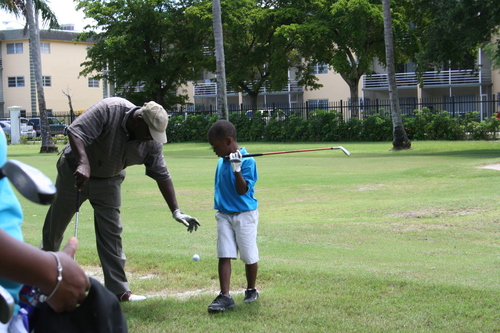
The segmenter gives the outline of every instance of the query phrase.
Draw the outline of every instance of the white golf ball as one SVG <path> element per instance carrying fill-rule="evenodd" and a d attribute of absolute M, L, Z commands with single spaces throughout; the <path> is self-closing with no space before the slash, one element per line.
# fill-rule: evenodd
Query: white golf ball
<path fill-rule="evenodd" d="M 193 255 L 192 259 L 195 261 L 199 261 L 200 260 L 200 256 L 198 254 L 194 254 L 196 255 Z"/>

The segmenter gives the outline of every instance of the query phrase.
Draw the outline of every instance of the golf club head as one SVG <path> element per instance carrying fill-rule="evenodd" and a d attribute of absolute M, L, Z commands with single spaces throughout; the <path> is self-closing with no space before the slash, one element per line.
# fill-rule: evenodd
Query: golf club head
<path fill-rule="evenodd" d="M 5 287 L 0 286 L 0 322 L 4 324 L 5 324 L 9 321 L 13 314 L 14 310 L 14 300 L 10 293 L 4 288 Z"/>
<path fill-rule="evenodd" d="M 348 150 L 341 146 L 336 146 L 338 147 L 332 147 L 332 149 L 340 149 L 348 156 L 350 156 L 350 152 Z"/>
<path fill-rule="evenodd" d="M 8 160 L 0 170 L 0 178 L 7 177 L 16 189 L 24 196 L 28 199 L 36 203 L 44 205 L 48 205 L 52 203 L 56 196 L 56 188 L 50 179 L 37 169 L 19 161 L 15 160 Z"/>

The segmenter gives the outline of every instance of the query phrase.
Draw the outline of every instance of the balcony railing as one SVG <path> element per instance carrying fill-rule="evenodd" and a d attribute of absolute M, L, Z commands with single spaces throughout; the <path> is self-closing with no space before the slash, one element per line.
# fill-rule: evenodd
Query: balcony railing
<path fill-rule="evenodd" d="M 487 70 L 482 70 L 478 72 L 471 70 L 447 70 L 445 71 L 429 71 L 424 73 L 422 77 L 424 87 L 461 86 L 474 86 L 492 83 L 491 71 Z M 388 74 L 374 74 L 370 76 L 368 75 L 363 75 L 363 89 L 368 90 L 381 90 L 388 89 Z M 413 72 L 409 73 L 396 73 L 396 79 L 398 88 L 409 88 L 418 86 L 418 81 L 416 73 Z"/>
<path fill-rule="evenodd" d="M 217 82 L 209 82 L 207 83 L 196 83 L 194 86 L 194 97 L 201 96 L 217 96 Z M 302 86 L 298 85 L 297 81 L 289 81 L 286 87 L 280 91 L 271 91 L 265 87 L 261 87 L 259 90 L 259 93 L 264 94 L 275 94 L 297 92 L 302 92 L 303 90 Z M 227 94 L 237 94 L 234 90 L 227 89 Z"/>

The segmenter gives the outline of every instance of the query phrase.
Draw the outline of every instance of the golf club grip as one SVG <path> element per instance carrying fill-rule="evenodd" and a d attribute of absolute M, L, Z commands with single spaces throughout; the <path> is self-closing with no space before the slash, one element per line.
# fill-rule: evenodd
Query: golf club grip
<path fill-rule="evenodd" d="M 81 194 L 79 190 L 77 188 L 76 203 L 76 212 L 79 212 L 80 202 L 80 194 Z"/>
<path fill-rule="evenodd" d="M 250 157 L 254 157 L 263 156 L 263 153 L 255 153 L 251 154 L 246 154 L 242 155 L 242 158 Z"/>

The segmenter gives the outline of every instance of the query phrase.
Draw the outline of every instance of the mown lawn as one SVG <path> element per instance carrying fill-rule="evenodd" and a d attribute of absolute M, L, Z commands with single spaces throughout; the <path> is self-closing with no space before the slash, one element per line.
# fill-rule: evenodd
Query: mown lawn
<path fill-rule="evenodd" d="M 261 258 L 258 282 L 261 298 L 253 304 L 244 304 L 242 291 L 245 286 L 243 262 L 233 262 L 232 290 L 237 306 L 235 310 L 217 315 L 207 314 L 207 306 L 218 293 L 217 261 L 215 254 L 216 231 L 212 201 L 214 171 L 217 160 L 207 143 L 166 144 L 164 148 L 165 157 L 175 183 L 180 209 L 202 221 L 201 229 L 191 234 L 172 219 L 154 181 L 145 176 L 143 166 L 129 167 L 123 187 L 122 217 L 124 225 L 123 241 L 127 259 L 127 271 L 133 292 L 150 296 L 145 302 L 122 304 L 131 332 L 500 332 L 500 197 L 499 193 L 500 171 L 478 167 L 500 163 L 500 142 L 490 141 L 414 141 L 410 151 L 390 152 L 391 143 L 289 143 L 285 144 L 241 143 L 250 153 L 326 147 L 342 145 L 352 153 L 349 158 L 338 150 L 256 157 L 259 174 L 256 194 L 260 204 L 259 246 Z M 90 275 L 100 278 L 101 274 L 95 247 L 92 209 L 86 202 L 80 212 L 78 261 Z M 9 145 L 9 156 L 37 167 L 54 180 L 57 155 L 40 155 L 38 145 Z M 36 245 L 40 243 L 42 226 L 47 207 L 37 206 L 23 199 L 26 241 Z M 198 263 L 190 260 L 195 252 L 202 258 Z M 72 236 L 74 226 L 70 224 L 67 234 Z"/>

